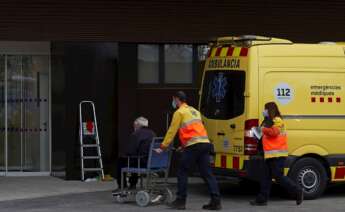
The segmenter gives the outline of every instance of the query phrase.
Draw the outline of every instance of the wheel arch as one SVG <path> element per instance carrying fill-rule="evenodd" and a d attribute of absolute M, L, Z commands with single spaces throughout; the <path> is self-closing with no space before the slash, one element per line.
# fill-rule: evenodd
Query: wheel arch
<path fill-rule="evenodd" d="M 330 182 L 332 178 L 331 173 L 331 169 L 329 164 L 325 157 L 314 153 L 308 153 L 298 157 L 291 163 L 289 168 L 288 175 L 289 175 L 291 171 L 293 166 L 300 160 L 304 158 L 313 158 L 317 160 L 322 164 L 326 171 L 328 179 L 328 183 Z"/>

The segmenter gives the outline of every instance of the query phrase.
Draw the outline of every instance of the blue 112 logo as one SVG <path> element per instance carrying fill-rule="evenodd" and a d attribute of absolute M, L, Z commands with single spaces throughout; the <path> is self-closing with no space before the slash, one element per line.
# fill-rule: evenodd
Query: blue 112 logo
<path fill-rule="evenodd" d="M 291 95 L 291 89 L 289 88 L 277 88 L 277 96 L 282 97 L 290 97 Z"/>
<path fill-rule="evenodd" d="M 294 96 L 294 90 L 289 84 L 285 83 L 281 83 L 277 85 L 274 90 L 274 95 L 276 99 L 280 104 L 284 105 L 288 104 L 293 100 Z"/>

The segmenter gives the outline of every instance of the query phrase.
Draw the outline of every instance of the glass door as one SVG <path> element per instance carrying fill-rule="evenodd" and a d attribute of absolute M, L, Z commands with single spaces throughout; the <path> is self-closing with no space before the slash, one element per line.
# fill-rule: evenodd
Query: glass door
<path fill-rule="evenodd" d="M 34 56 L 6 55 L 4 58 L 5 81 L 4 86 L 5 97 L 3 98 L 5 103 L 4 108 L 5 123 L 4 132 L 0 135 L 4 134 L 4 145 L 0 147 L 0 154 L 4 151 L 5 169 L 6 172 L 49 172 L 50 168 L 50 146 L 48 133 L 49 113 L 49 56 Z"/>

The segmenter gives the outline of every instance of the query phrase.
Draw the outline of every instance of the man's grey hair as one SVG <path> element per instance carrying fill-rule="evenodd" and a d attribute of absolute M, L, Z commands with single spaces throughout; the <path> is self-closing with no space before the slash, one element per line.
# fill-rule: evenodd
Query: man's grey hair
<path fill-rule="evenodd" d="M 148 127 L 149 123 L 148 119 L 147 119 L 144 117 L 138 117 L 134 122 L 134 124 L 140 127 Z"/>

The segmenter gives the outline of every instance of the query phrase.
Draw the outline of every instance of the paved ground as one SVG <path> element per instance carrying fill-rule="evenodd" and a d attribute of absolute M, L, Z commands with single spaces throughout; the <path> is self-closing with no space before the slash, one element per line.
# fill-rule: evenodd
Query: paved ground
<path fill-rule="evenodd" d="M 114 186 L 114 182 L 89 182 L 87 183 L 79 181 L 66 181 L 58 178 L 52 177 L 0 177 L 0 201 L 22 199 L 29 199 L 43 197 L 70 194 L 90 192 L 111 190 Z M 1 212 L 1 206 L 0 209 Z"/>
<path fill-rule="evenodd" d="M 93 212 L 100 211 L 104 212 L 125 211 L 147 211 L 152 212 L 165 210 L 167 207 L 163 205 L 159 205 L 141 208 L 132 203 L 126 204 L 119 204 L 114 201 L 110 194 L 111 187 L 109 183 L 101 184 L 102 188 L 98 187 L 97 183 L 90 183 L 92 184 L 64 181 L 55 183 L 61 185 L 60 189 L 56 188 L 54 190 L 59 190 L 63 188 L 68 188 L 67 184 L 73 188 L 69 190 L 54 196 L 42 197 L 36 198 L 31 196 L 30 199 L 12 200 L 0 201 L 0 211 L 9 211 L 13 212 L 17 211 L 32 212 Z M 283 192 L 277 186 L 273 192 L 273 197 L 268 206 L 252 208 L 247 202 L 255 197 L 255 189 L 244 188 L 234 184 L 225 183 L 221 183 L 223 198 L 223 211 L 277 211 L 281 212 L 290 211 L 345 211 L 345 185 L 338 186 L 330 188 L 322 198 L 312 201 L 307 201 L 300 207 L 295 206 L 295 202 L 282 197 Z M 206 189 L 202 183 L 195 181 L 190 187 L 190 195 L 188 203 L 188 210 L 193 211 L 200 211 L 200 206 L 208 201 Z M 79 185 L 89 187 L 83 191 L 79 187 Z M 108 189 L 110 190 L 87 192 L 94 189 L 101 190 L 103 189 Z M 8 191 L 9 195 L 18 191 Z M 2 185 L 0 190 L 4 191 Z M 77 185 L 74 188 L 73 183 Z M 46 190 L 42 188 L 38 190 Z"/>

